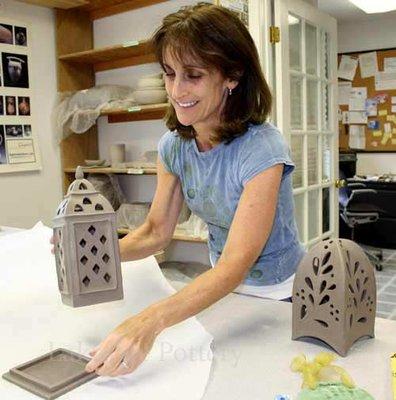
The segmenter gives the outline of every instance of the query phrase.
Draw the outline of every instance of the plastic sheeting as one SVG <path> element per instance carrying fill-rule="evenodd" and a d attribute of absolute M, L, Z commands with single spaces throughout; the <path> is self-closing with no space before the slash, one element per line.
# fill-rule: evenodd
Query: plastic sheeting
<path fill-rule="evenodd" d="M 94 125 L 102 110 L 125 108 L 133 106 L 136 102 L 132 94 L 133 88 L 127 86 L 115 85 L 101 85 L 75 92 L 61 93 L 58 104 L 55 108 L 53 117 L 56 131 L 59 142 L 73 132 L 78 133 L 82 133 L 87 131 Z"/>

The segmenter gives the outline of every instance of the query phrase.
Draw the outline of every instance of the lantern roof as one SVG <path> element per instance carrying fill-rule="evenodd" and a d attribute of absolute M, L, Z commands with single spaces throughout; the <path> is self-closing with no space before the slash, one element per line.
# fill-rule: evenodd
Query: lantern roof
<path fill-rule="evenodd" d="M 99 192 L 95 188 L 91 182 L 84 178 L 83 168 L 79 166 L 76 170 L 75 179 L 69 186 L 67 193 L 57 210 L 55 218 L 71 215 L 101 214 L 106 213 L 115 213 L 109 201 Z"/>

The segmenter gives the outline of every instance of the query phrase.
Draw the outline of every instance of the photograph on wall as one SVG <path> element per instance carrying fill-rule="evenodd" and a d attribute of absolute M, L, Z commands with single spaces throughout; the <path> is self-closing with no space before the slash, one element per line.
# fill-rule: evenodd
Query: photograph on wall
<path fill-rule="evenodd" d="M 16 100 L 15 96 L 5 96 L 6 106 L 6 115 L 16 115 Z"/>
<path fill-rule="evenodd" d="M 24 125 L 23 128 L 24 133 L 24 137 L 31 137 L 32 135 L 32 130 L 31 125 Z"/>
<path fill-rule="evenodd" d="M 0 125 L 0 165 L 3 164 L 7 164 L 6 149 L 5 145 L 5 141 L 4 126 L 2 125 Z"/>
<path fill-rule="evenodd" d="M 23 116 L 29 116 L 30 114 L 30 98 L 26 96 L 20 97 L 18 95 L 18 115 Z"/>
<path fill-rule="evenodd" d="M 13 44 L 13 30 L 12 25 L 4 24 L 5 23 L 0 23 L 0 43 L 7 44 Z"/>
<path fill-rule="evenodd" d="M 15 45 L 22 46 L 27 46 L 27 30 L 25 27 L 15 26 L 14 29 L 15 41 Z"/>
<path fill-rule="evenodd" d="M 2 65 L 4 85 L 6 87 L 12 87 L 29 88 L 28 63 L 28 59 L 27 55 L 11 53 L 2 52 Z"/>
<path fill-rule="evenodd" d="M 6 125 L 5 128 L 6 138 L 11 138 L 22 137 L 23 132 L 22 127 L 22 125 Z"/>
<path fill-rule="evenodd" d="M 0 119 L 2 119 L 0 129 L 0 173 L 16 173 L 24 171 L 33 171 L 41 169 L 41 159 L 35 121 L 36 117 L 32 111 L 34 99 L 33 93 L 34 87 L 31 72 L 32 62 L 34 63 L 32 43 L 30 35 L 31 30 L 30 25 L 26 21 L 0 17 Z"/>

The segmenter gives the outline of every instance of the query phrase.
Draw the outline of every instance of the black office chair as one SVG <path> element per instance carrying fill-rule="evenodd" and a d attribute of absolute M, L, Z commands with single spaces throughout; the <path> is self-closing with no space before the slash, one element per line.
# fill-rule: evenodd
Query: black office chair
<path fill-rule="evenodd" d="M 355 240 L 355 227 L 358 225 L 374 223 L 379 219 L 380 215 L 383 210 L 376 206 L 376 198 L 378 194 L 376 190 L 372 189 L 367 189 L 363 183 L 352 183 L 347 180 L 347 184 L 345 187 L 341 188 L 339 193 L 340 197 L 339 206 L 340 204 L 340 217 L 351 230 L 351 240 Z M 382 265 L 383 257 L 382 250 L 371 250 L 365 249 L 365 252 L 378 271 L 382 270 Z"/>

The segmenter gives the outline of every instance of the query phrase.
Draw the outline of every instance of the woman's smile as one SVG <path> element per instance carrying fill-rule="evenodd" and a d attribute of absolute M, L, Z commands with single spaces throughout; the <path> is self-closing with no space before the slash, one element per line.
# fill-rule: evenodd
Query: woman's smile
<path fill-rule="evenodd" d="M 184 102 L 179 102 L 175 101 L 176 105 L 183 109 L 186 109 L 194 107 L 197 103 L 198 105 L 198 101 Z"/>

